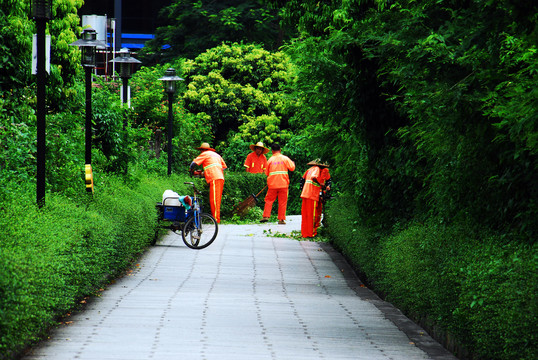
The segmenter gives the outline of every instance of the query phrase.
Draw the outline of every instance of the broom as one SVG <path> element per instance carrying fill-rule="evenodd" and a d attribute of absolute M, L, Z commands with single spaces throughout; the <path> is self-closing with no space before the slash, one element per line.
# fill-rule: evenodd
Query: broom
<path fill-rule="evenodd" d="M 267 186 L 267 185 L 257 194 L 256 195 L 252 194 L 236 206 L 233 213 L 239 215 L 240 217 L 244 217 L 249 211 L 252 207 L 254 207 L 258 200 L 257 197 L 264 191 Z"/>

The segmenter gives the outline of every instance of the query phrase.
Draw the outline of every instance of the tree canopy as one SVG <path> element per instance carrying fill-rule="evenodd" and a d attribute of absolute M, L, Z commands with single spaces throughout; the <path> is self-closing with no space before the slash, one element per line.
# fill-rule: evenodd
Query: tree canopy
<path fill-rule="evenodd" d="M 217 141 L 232 141 L 241 139 L 246 142 L 262 141 L 268 143 L 288 140 L 290 135 L 287 131 L 289 118 L 293 115 L 296 104 L 289 94 L 289 87 L 294 78 L 288 57 L 282 52 L 270 52 L 257 45 L 244 45 L 236 44 L 224 44 L 208 50 L 192 60 L 186 60 L 184 67 L 187 88 L 183 96 L 187 110 L 195 114 L 203 114 L 213 125 L 213 130 Z"/>
<path fill-rule="evenodd" d="M 386 226 L 416 216 L 438 216 L 446 221 L 471 218 L 477 224 L 513 230 L 532 237 L 538 230 L 536 222 L 532 220 L 538 193 L 533 180 L 537 176 L 536 147 L 536 101 L 533 95 L 536 81 L 536 22 L 537 4 L 529 1 L 401 1 L 397 2 L 354 0 L 321 3 L 309 0 L 281 2 L 284 21 L 296 24 L 303 37 L 288 45 L 287 50 L 299 69 L 298 90 L 304 105 L 295 120 L 305 124 L 305 132 L 316 135 L 307 138 L 307 144 L 314 145 L 342 169 L 355 168 L 353 172 L 339 173 L 345 187 L 354 193 L 365 218 L 376 219 L 380 216 Z M 319 148 L 321 137 L 327 141 Z"/>
<path fill-rule="evenodd" d="M 155 33 L 155 39 L 148 42 L 142 52 L 146 58 L 154 60 L 158 59 L 166 61 L 178 57 L 193 58 L 208 49 L 219 45 L 223 42 L 239 42 L 263 44 L 268 50 L 275 50 L 282 44 L 283 35 L 279 25 L 277 11 L 264 7 L 261 1 L 253 0 L 229 0 L 221 1 L 199 0 L 175 0 L 171 5 L 162 9 L 160 13 L 161 25 Z"/>

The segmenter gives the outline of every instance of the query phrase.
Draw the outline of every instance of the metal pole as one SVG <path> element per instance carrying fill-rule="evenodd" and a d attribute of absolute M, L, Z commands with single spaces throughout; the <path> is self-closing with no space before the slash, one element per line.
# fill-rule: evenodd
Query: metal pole
<path fill-rule="evenodd" d="M 116 20 L 115 29 L 116 30 L 115 35 L 114 44 L 116 48 L 122 48 L 122 0 L 114 0 L 114 16 Z"/>
<path fill-rule="evenodd" d="M 91 99 L 92 85 L 91 81 L 92 77 L 92 66 L 84 66 L 85 70 L 86 92 L 86 110 L 85 133 L 85 164 L 91 164 L 91 151 L 92 129 L 92 108 Z"/>
<path fill-rule="evenodd" d="M 123 77 L 122 79 L 123 83 L 122 96 L 122 100 L 123 104 L 128 104 L 128 79 L 127 77 Z M 127 121 L 126 117 L 124 115 L 123 130 L 125 130 Z"/>
<path fill-rule="evenodd" d="M 46 19 L 36 19 L 37 31 L 37 173 L 36 175 L 37 189 L 36 193 L 37 197 L 37 203 L 40 208 L 45 205 L 46 168 L 45 163 L 46 159 L 45 155 L 46 151 L 46 126 L 45 103 L 45 94 L 46 48 L 45 34 L 46 24 Z"/>
<path fill-rule="evenodd" d="M 168 101 L 169 109 L 168 130 L 168 175 L 171 175 L 172 153 L 172 135 L 173 137 L 172 124 L 173 121 L 172 116 L 172 108 L 173 94 L 169 92 Z"/>

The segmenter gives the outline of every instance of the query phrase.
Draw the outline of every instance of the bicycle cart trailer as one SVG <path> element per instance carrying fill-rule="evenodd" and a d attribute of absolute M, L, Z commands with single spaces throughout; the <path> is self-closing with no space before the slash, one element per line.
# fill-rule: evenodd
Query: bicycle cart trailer
<path fill-rule="evenodd" d="M 182 239 L 186 246 L 193 249 L 203 249 L 212 244 L 218 233 L 218 224 L 213 216 L 210 214 L 202 212 L 201 201 L 198 197 L 198 191 L 193 182 L 187 182 L 183 183 L 193 187 L 192 205 L 189 210 L 179 202 L 179 196 L 172 196 L 163 198 L 163 202 L 157 203 L 156 207 L 158 211 L 159 220 L 171 223 L 167 227 L 178 235 L 181 235 Z"/>

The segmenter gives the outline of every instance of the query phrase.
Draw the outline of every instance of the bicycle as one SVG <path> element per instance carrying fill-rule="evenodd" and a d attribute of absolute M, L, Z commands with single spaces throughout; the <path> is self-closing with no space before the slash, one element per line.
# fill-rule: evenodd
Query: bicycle
<path fill-rule="evenodd" d="M 156 206 L 159 212 L 159 219 L 165 221 L 171 221 L 172 223 L 168 228 L 178 235 L 181 235 L 183 241 L 186 246 L 192 249 L 204 249 L 213 243 L 217 236 L 218 232 L 218 224 L 214 217 L 210 214 L 202 212 L 201 199 L 198 198 L 199 191 L 196 188 L 193 182 L 185 182 L 184 184 L 193 186 L 192 207 L 188 210 L 180 205 L 166 205 L 167 200 L 180 200 L 176 197 L 168 197 L 163 199 L 163 203 L 157 203 Z"/>

